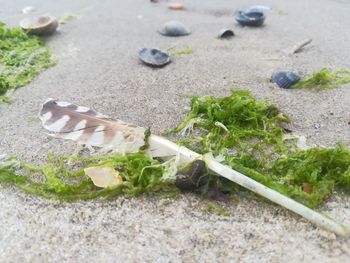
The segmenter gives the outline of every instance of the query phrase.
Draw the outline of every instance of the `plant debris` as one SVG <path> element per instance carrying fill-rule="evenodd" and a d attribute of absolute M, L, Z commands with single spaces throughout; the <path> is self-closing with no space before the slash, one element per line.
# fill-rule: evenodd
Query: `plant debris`
<path fill-rule="evenodd" d="M 191 109 L 188 116 L 182 124 L 171 132 L 179 132 L 186 137 L 178 142 L 189 148 L 200 153 L 212 152 L 221 162 L 263 184 L 310 207 L 314 207 L 320 204 L 334 191 L 335 187 L 350 188 L 350 151 L 342 145 L 334 148 L 313 148 L 306 150 L 299 150 L 295 143 L 291 143 L 284 140 L 284 133 L 283 124 L 290 122 L 289 117 L 279 111 L 277 107 L 267 101 L 256 101 L 247 90 L 233 90 L 231 95 L 223 98 L 219 98 L 208 96 L 191 98 Z M 312 185 L 312 192 L 303 191 L 306 183 Z M 212 175 L 212 180 L 223 180 Z M 231 183 L 226 181 L 226 185 Z"/>
<path fill-rule="evenodd" d="M 291 49 L 290 54 L 294 54 L 299 52 L 306 46 L 312 42 L 312 39 L 310 38 L 308 38 L 298 43 Z"/>
<path fill-rule="evenodd" d="M 54 60 L 52 59 L 50 50 L 48 49 L 38 37 L 27 35 L 24 31 L 19 28 L 8 28 L 4 23 L 0 22 L 0 101 L 4 102 L 8 102 L 8 99 L 5 94 L 8 90 L 17 88 L 27 84 L 43 70 L 55 64 Z"/>
<path fill-rule="evenodd" d="M 59 23 L 64 24 L 66 23 L 74 20 L 77 19 L 76 15 L 72 14 L 67 14 L 63 16 L 59 19 Z"/>
<path fill-rule="evenodd" d="M 46 165 L 39 167 L 23 162 L 13 158 L 5 162 L 0 165 L 0 183 L 9 183 L 14 184 L 23 190 L 43 197 L 49 199 L 54 199 L 66 201 L 71 201 L 81 199 L 93 199 L 99 197 L 105 199 L 112 198 L 121 194 L 132 195 L 137 195 L 142 193 L 163 191 L 171 193 L 175 193 L 178 191 L 167 176 L 167 170 L 166 166 L 155 160 L 149 158 L 142 153 L 128 154 L 124 156 L 116 154 L 99 156 L 83 157 L 58 157 L 53 155 L 49 155 L 49 161 Z M 84 170 L 87 167 L 108 167 L 114 169 L 122 182 L 116 185 L 105 188 L 96 187 L 91 179 L 85 175 Z M 33 176 L 38 180 L 32 179 Z"/>
<path fill-rule="evenodd" d="M 324 68 L 319 71 L 314 73 L 308 78 L 304 80 L 299 81 L 296 85 L 293 86 L 293 88 L 300 89 L 307 88 L 314 89 L 318 91 L 338 88 L 341 85 L 345 84 L 350 83 L 350 70 L 345 69 L 343 70 L 334 70 L 332 71 L 326 68 Z"/>
<path fill-rule="evenodd" d="M 168 53 L 172 56 L 185 55 L 194 53 L 193 52 L 193 50 L 191 46 L 188 46 L 184 49 L 180 50 L 176 50 L 175 47 L 171 47 L 167 49 L 167 53 Z"/>
<path fill-rule="evenodd" d="M 215 202 L 210 202 L 205 206 L 206 207 L 202 210 L 208 213 L 212 213 L 217 214 L 217 215 L 227 217 L 225 216 L 229 216 L 232 214 L 229 211 L 223 208 L 218 204 Z"/>
<path fill-rule="evenodd" d="M 310 207 L 314 207 L 322 203 L 336 188 L 350 190 L 350 151 L 344 146 L 339 145 L 333 148 L 312 148 L 304 150 L 298 148 L 298 143 L 286 139 L 284 125 L 290 122 L 290 118 L 269 101 L 258 101 L 246 90 L 239 90 L 233 89 L 230 96 L 219 98 L 208 96 L 191 98 L 191 109 L 187 117 L 179 127 L 171 131 L 169 135 L 179 132 L 185 137 L 177 142 L 201 154 L 212 153 L 217 161 L 221 162 L 263 184 Z M 80 157 L 57 157 L 50 155 L 48 164 L 42 167 L 37 167 L 12 159 L 0 165 L 0 183 L 12 183 L 24 190 L 48 198 L 62 200 L 88 199 L 100 197 L 109 198 L 122 194 L 135 195 L 147 192 L 156 192 L 161 191 L 178 192 L 174 170 L 174 163 L 170 160 L 164 163 L 148 157 L 142 152 L 123 156 L 116 154 L 102 156 Z M 218 200 L 226 200 L 228 192 L 238 186 L 225 178 L 205 172 L 206 180 L 199 184 L 195 192 L 200 193 L 204 196 L 211 196 Z M 100 169 L 108 167 L 108 175 L 115 175 L 118 180 L 115 184 L 103 189 L 96 187 L 90 178 L 85 175 L 84 170 L 90 167 Z M 45 182 L 33 180 L 41 176 Z M 196 171 L 191 169 L 187 171 L 191 175 Z"/>

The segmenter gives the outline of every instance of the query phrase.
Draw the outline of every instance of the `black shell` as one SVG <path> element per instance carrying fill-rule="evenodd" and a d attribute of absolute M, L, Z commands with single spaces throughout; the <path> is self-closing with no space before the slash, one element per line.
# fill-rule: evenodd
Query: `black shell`
<path fill-rule="evenodd" d="M 275 72 L 272 76 L 271 80 L 272 82 L 277 84 L 280 88 L 289 89 L 300 80 L 300 76 L 297 74 L 291 71 L 278 71 L 280 72 Z"/>
<path fill-rule="evenodd" d="M 20 26 L 23 30 L 25 30 L 29 33 L 39 35 L 47 35 L 51 34 L 56 31 L 56 30 L 58 26 L 58 21 L 55 17 L 49 16 L 41 16 L 37 17 L 25 18 L 19 22 Z"/>
<path fill-rule="evenodd" d="M 169 63 L 170 63 L 171 60 L 169 55 L 157 49 L 149 48 L 143 48 L 143 49 L 139 51 L 138 56 L 141 61 L 146 64 L 152 66 L 157 67 L 161 67 Z"/>
<path fill-rule="evenodd" d="M 255 11 L 247 11 L 249 12 L 240 11 L 240 12 L 235 18 L 238 23 L 244 26 L 248 26 L 257 27 L 261 26 L 264 22 L 265 20 L 265 16 L 263 12 Z"/>
<path fill-rule="evenodd" d="M 224 28 L 226 29 L 222 29 L 219 33 L 218 38 L 227 39 L 229 39 L 233 37 L 234 36 L 234 32 L 232 30 L 228 29 Z"/>
<path fill-rule="evenodd" d="M 185 25 L 180 22 L 176 21 L 169 21 L 161 26 L 158 30 L 159 33 L 166 36 L 182 36 L 189 35 L 191 32 Z"/>
<path fill-rule="evenodd" d="M 202 186 L 208 182 L 208 175 L 206 175 L 206 166 L 204 161 L 200 160 L 195 160 L 187 170 L 181 171 L 177 173 L 176 178 L 175 184 L 178 188 L 182 190 L 189 191 L 195 190 Z"/>

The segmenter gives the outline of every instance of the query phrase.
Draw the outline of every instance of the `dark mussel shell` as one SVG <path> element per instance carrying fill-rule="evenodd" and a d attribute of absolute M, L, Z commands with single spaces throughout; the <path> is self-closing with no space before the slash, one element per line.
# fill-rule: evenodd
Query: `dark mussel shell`
<path fill-rule="evenodd" d="M 23 18 L 25 19 L 21 20 L 19 24 L 21 28 L 29 33 L 39 35 L 47 35 L 51 34 L 55 32 L 58 26 L 58 21 L 55 17 L 49 16 L 38 16 L 40 17 Z"/>
<path fill-rule="evenodd" d="M 276 72 L 272 75 L 271 82 L 276 83 L 280 88 L 289 89 L 300 80 L 300 76 L 297 74 L 291 71 L 278 71 L 280 72 Z"/>
<path fill-rule="evenodd" d="M 265 16 L 263 12 L 255 11 L 249 11 L 247 12 L 241 11 L 235 18 L 238 23 L 244 26 L 258 27 L 262 25 L 263 24 L 265 20 Z"/>
<path fill-rule="evenodd" d="M 234 32 L 232 30 L 228 29 L 225 28 L 225 29 L 220 30 L 218 37 L 218 38 L 225 39 L 229 39 L 233 37 L 234 36 Z"/>
<path fill-rule="evenodd" d="M 185 25 L 180 22 L 176 21 L 168 21 L 168 22 L 162 25 L 158 30 L 159 33 L 166 36 L 182 36 L 189 35 L 191 32 Z"/>
<path fill-rule="evenodd" d="M 138 56 L 141 61 L 146 64 L 155 67 L 161 67 L 169 63 L 171 60 L 169 55 L 157 49 L 149 48 L 143 48 L 143 49 L 139 51 Z"/>
<path fill-rule="evenodd" d="M 186 191 L 192 191 L 197 189 L 202 186 L 208 182 L 208 176 L 206 173 L 206 166 L 204 161 L 200 160 L 195 160 L 190 166 L 190 167 L 185 170 L 177 172 L 175 184 L 179 189 Z"/>

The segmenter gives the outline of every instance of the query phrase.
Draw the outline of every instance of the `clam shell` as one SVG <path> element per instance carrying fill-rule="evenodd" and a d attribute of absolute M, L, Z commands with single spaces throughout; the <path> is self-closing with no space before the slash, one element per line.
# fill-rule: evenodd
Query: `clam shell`
<path fill-rule="evenodd" d="M 248 26 L 257 27 L 261 26 L 264 22 L 265 20 L 265 16 L 263 12 L 256 11 L 252 11 L 244 12 L 246 11 L 241 11 L 235 18 L 238 23 L 244 26 Z"/>
<path fill-rule="evenodd" d="M 162 25 L 158 30 L 159 33 L 166 36 L 182 36 L 189 35 L 191 32 L 185 25 L 180 22 L 176 21 L 168 21 L 168 22 Z"/>
<path fill-rule="evenodd" d="M 171 62 L 170 56 L 160 50 L 151 48 L 143 48 L 143 49 L 139 51 L 138 56 L 141 61 L 146 64 L 150 66 L 157 67 L 161 67 Z"/>
<path fill-rule="evenodd" d="M 289 89 L 300 80 L 300 76 L 297 74 L 291 71 L 278 71 L 280 72 L 276 72 L 272 75 L 271 82 L 276 83 L 280 88 Z"/>
<path fill-rule="evenodd" d="M 229 39 L 233 37 L 234 36 L 234 32 L 231 30 L 226 28 L 221 30 L 220 31 L 218 35 L 218 38 L 225 39 Z"/>
<path fill-rule="evenodd" d="M 40 17 L 23 18 L 25 19 L 21 20 L 19 24 L 21 28 L 29 33 L 39 35 L 46 35 L 51 34 L 56 31 L 56 30 L 58 26 L 58 21 L 55 17 L 51 16 L 38 16 Z"/>
<path fill-rule="evenodd" d="M 206 169 L 205 162 L 201 160 L 195 160 L 187 170 L 178 172 L 176 175 L 176 179 L 175 184 L 178 188 L 182 190 L 189 191 L 195 190 L 199 187 L 203 185 L 208 182 L 208 177 L 206 174 Z"/>

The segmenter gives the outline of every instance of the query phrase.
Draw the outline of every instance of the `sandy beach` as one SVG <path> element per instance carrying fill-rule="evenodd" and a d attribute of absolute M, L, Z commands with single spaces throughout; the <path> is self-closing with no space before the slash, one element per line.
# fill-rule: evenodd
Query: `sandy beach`
<path fill-rule="evenodd" d="M 160 133 L 176 126 L 183 120 L 189 107 L 188 95 L 204 95 L 227 96 L 233 86 L 250 90 L 257 99 L 270 99 L 292 118 L 294 131 L 307 138 L 307 143 L 312 146 L 335 146 L 339 141 L 350 148 L 350 84 L 345 85 L 338 89 L 319 92 L 308 90 L 284 90 L 269 82 L 272 72 L 289 68 L 306 76 L 325 67 L 332 69 L 350 68 L 350 2 L 346 0 L 299 0 L 289 1 L 203 0 L 181 1 L 187 8 L 182 12 L 167 9 L 167 2 L 153 3 L 147 0 L 90 0 L 62 1 L 24 0 L 9 1 L 1 0 L 0 20 L 11 26 L 17 26 L 19 20 L 24 17 L 20 10 L 29 5 L 36 8 L 32 15 L 48 13 L 57 17 L 72 14 L 76 18 L 60 26 L 59 31 L 45 40 L 57 62 L 54 66 L 43 72 L 28 85 L 17 90 L 11 95 L 12 105 L 0 104 L 0 154 L 16 155 L 22 159 L 39 164 L 44 163 L 49 152 L 58 154 L 73 153 L 76 147 L 74 142 L 47 137 L 37 116 L 40 106 L 48 97 L 90 107 L 109 116 L 145 127 L 150 127 L 153 133 Z M 107 202 L 98 200 L 67 203 L 46 200 L 26 193 L 14 187 L 0 185 L 0 262 L 244 262 L 347 262 L 350 257 L 350 237 L 340 237 L 319 228 L 287 210 L 241 190 L 224 206 L 230 213 L 230 217 L 204 212 L 205 201 L 193 194 L 186 194 L 174 199 L 144 195 L 136 198 L 119 197 Z M 141 64 L 136 53 L 143 47 L 184 49 L 192 46 L 193 54 L 175 56 L 170 64 L 160 69 L 154 69 Z M 270 6 L 264 26 L 260 28 L 241 27 L 233 18 L 239 8 L 255 4 Z M 337 192 L 319 209 L 350 227 L 350 196 Z M 179 20 L 192 29 L 192 34 L 184 37 L 164 37 L 157 33 L 157 27 L 170 20 Z M 287 52 L 296 44 L 309 37 L 313 41 L 298 54 L 291 55 Z M 216 37 L 221 28 L 231 28 L 236 34 L 231 40 L 220 40 Z"/>

